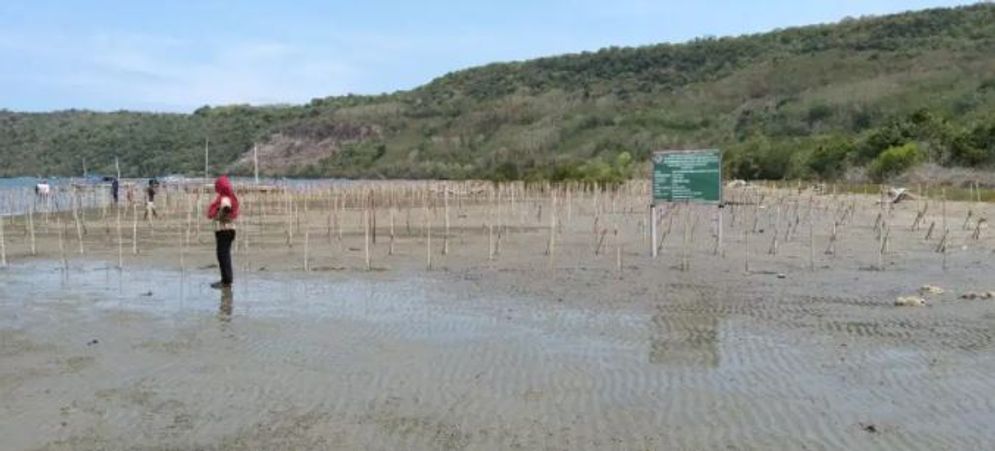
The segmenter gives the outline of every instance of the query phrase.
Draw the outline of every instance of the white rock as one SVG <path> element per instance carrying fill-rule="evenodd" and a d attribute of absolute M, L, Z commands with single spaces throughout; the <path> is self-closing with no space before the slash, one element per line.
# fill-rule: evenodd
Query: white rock
<path fill-rule="evenodd" d="M 926 305 L 926 300 L 920 297 L 916 296 L 900 296 L 895 300 L 895 305 L 901 307 L 920 307 Z"/>

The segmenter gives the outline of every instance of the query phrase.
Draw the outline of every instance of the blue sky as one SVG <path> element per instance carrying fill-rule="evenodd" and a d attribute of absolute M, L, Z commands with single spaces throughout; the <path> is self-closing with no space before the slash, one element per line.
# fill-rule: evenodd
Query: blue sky
<path fill-rule="evenodd" d="M 299 103 L 318 97 L 351 93 L 371 94 L 412 88 L 450 71 L 496 61 L 517 60 L 617 45 L 624 46 L 683 41 L 700 36 L 725 36 L 913 9 L 973 3 L 947 0 L 681 0 L 534 0 L 472 1 L 468 0 L 368 1 L 155 0 L 1 0 L 0 11 L 0 110 L 37 111 L 72 108 L 103 110 L 130 109 L 165 111 L 191 111 L 201 105 Z"/>

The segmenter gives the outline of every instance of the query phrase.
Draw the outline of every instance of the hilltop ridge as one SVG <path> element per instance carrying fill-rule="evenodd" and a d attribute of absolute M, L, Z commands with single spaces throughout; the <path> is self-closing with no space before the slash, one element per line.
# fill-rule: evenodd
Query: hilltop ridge
<path fill-rule="evenodd" d="M 733 37 L 697 39 L 686 43 L 617 48 L 475 67 L 447 74 L 413 90 L 377 96 L 322 97 L 300 106 L 258 107 L 239 105 L 201 108 L 191 114 L 68 111 L 49 113 L 0 112 L 0 175 L 76 174 L 83 156 L 97 170 L 112 168 L 114 156 L 120 156 L 125 175 L 202 172 L 204 138 L 210 137 L 215 165 L 236 173 L 251 173 L 252 147 L 258 143 L 263 174 L 285 176 L 390 177 L 406 178 L 599 179 L 629 175 L 619 164 L 628 157 L 640 163 L 656 148 L 716 146 L 726 149 L 726 164 L 732 176 L 758 178 L 806 177 L 837 178 L 853 168 L 865 168 L 878 179 L 904 169 L 873 166 L 885 152 L 910 145 L 904 157 L 909 165 L 928 160 L 939 165 L 985 167 L 995 164 L 995 4 L 912 12 Z"/>

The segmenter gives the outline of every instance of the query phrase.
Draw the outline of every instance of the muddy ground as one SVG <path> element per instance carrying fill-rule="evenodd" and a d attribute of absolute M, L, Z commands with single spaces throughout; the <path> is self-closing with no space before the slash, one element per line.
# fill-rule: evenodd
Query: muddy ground
<path fill-rule="evenodd" d="M 124 241 L 120 270 L 113 212 L 91 211 L 82 256 L 71 227 L 63 238 L 64 260 L 54 233 L 39 225 L 36 255 L 31 257 L 25 232 L 8 222 L 6 240 L 9 264 L 0 277 L 0 449 L 985 449 L 995 440 L 995 300 L 960 300 L 962 292 L 995 290 L 992 240 L 984 233 L 975 241 L 976 221 L 990 210 L 987 204 L 949 203 L 947 254 L 935 252 L 943 233 L 924 239 L 930 222 L 942 232 L 942 203 L 932 201 L 919 231 L 910 227 L 923 202 L 905 202 L 886 213 L 887 251 L 882 257 L 876 225 L 880 209 L 874 196 L 813 196 L 770 192 L 761 205 L 728 206 L 723 216 L 723 250 L 715 254 L 714 208 L 672 212 L 661 221 L 661 233 L 670 228 L 658 258 L 649 257 L 646 216 L 635 193 L 609 207 L 609 198 L 571 197 L 569 211 L 561 196 L 553 251 L 548 255 L 551 198 L 498 207 L 452 205 L 448 255 L 442 255 L 443 213 L 436 209 L 430 248 L 421 209 L 396 209 L 394 251 L 389 253 L 388 211 L 377 211 L 377 243 L 371 245 L 371 271 L 366 270 L 361 209 L 339 211 L 343 232 L 328 227 L 328 212 L 312 206 L 304 218 L 308 256 L 300 229 L 289 240 L 280 213 L 243 218 L 235 287 L 229 294 L 207 288 L 216 277 L 208 225 L 188 236 L 182 211 L 168 211 L 151 227 L 141 222 L 137 256 Z M 943 287 L 946 293 L 927 295 L 925 308 L 895 307 L 896 296 L 914 295 L 924 283 Z M 855 213 L 838 225 L 835 254 L 826 253 L 833 227 L 849 204 Z M 771 253 L 774 230 L 779 236 L 777 254 Z M 689 246 L 683 244 L 686 217 Z"/>

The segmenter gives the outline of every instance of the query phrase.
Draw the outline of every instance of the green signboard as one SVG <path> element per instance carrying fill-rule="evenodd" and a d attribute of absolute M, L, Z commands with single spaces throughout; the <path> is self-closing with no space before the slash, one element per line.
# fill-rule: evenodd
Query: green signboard
<path fill-rule="evenodd" d="M 653 153 L 653 203 L 673 202 L 722 203 L 721 153 L 718 149 L 704 150 L 659 151 Z"/>

